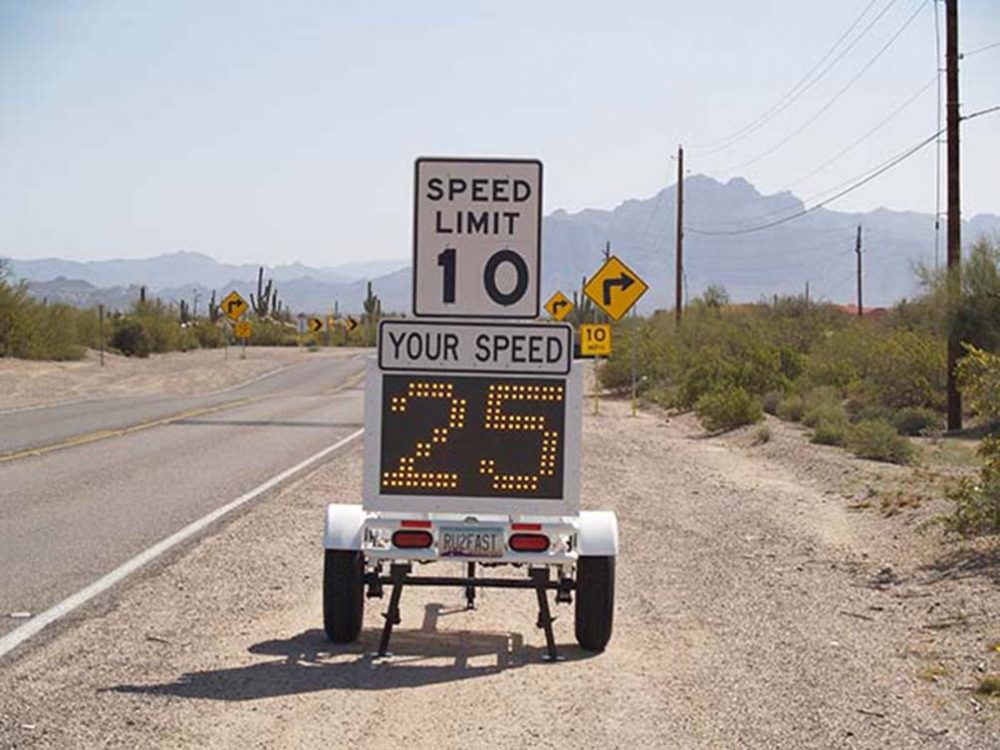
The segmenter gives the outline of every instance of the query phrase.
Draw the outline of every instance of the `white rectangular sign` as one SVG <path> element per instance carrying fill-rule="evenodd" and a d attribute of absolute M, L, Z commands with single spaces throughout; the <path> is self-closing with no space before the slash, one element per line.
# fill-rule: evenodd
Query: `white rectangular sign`
<path fill-rule="evenodd" d="M 388 371 L 429 371 L 540 374 L 567 375 L 570 371 L 572 359 L 573 328 L 567 324 L 431 322 L 396 320 L 384 320 L 379 325 L 378 358 L 380 369 Z"/>
<path fill-rule="evenodd" d="M 542 202 L 542 163 L 537 160 L 497 159 L 418 158 L 415 167 L 413 290 L 415 316 L 533 318 L 539 315 L 540 238 Z"/>

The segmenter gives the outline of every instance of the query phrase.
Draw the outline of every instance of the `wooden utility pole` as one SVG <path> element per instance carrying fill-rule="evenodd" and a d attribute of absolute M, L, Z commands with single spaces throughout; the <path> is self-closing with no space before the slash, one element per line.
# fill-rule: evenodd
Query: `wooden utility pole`
<path fill-rule="evenodd" d="M 808 309 L 810 302 L 810 282 L 806 280 L 805 285 L 805 304 Z"/>
<path fill-rule="evenodd" d="M 857 230 L 855 251 L 857 258 L 857 310 L 858 316 L 863 316 L 863 275 L 862 252 L 862 228 L 859 224 Z"/>
<path fill-rule="evenodd" d="M 961 293 L 961 272 L 960 149 L 959 77 L 958 20 L 957 0 L 945 0 L 946 32 L 947 183 L 947 260 L 949 311 L 950 315 L 947 351 L 947 425 L 949 430 L 959 430 L 962 426 L 961 399 L 958 389 L 955 368 L 961 353 L 961 341 L 954 320 L 954 315 Z"/>
<path fill-rule="evenodd" d="M 675 290 L 675 322 L 679 326 L 682 318 L 683 300 L 683 193 L 684 178 L 683 148 L 679 146 L 677 156 L 678 171 L 676 201 L 676 267 Z"/>

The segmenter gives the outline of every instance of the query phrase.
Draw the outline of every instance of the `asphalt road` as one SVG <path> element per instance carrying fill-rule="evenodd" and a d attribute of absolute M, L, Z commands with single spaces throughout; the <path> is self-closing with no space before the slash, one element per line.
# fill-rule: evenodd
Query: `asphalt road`
<path fill-rule="evenodd" d="M 0 635 L 21 624 L 10 612 L 39 613 L 103 576 L 148 547 L 358 429 L 362 422 L 363 356 L 317 358 L 224 393 L 195 397 L 105 399 L 0 415 L 0 452 L 6 453 L 82 439 L 155 421 L 151 426 L 0 463 Z M 197 415 L 165 422 L 174 416 L 193 412 Z"/>
<path fill-rule="evenodd" d="M 330 370 L 329 363 L 340 359 L 317 354 L 317 360 L 280 369 L 242 385 L 198 396 L 169 395 L 165 396 L 125 396 L 81 401 L 0 413 L 0 458 L 7 455 L 73 440 L 79 436 L 124 429 L 169 418 L 184 412 L 209 409 L 243 400 L 267 397 L 277 393 L 310 393 L 320 384 L 334 384 L 342 374 L 341 369 Z"/>

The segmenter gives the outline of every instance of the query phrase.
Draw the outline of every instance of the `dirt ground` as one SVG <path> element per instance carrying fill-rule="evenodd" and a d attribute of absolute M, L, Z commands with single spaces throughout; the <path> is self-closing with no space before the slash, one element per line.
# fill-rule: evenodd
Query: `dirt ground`
<path fill-rule="evenodd" d="M 147 360 L 105 353 L 105 366 L 100 366 L 98 352 L 90 350 L 84 360 L 72 362 L 31 361 L 0 357 L 0 411 L 72 401 L 126 395 L 149 395 L 162 394 L 185 395 L 207 393 L 238 385 L 318 354 L 296 347 L 251 347 L 246 348 L 246 359 L 241 359 L 239 347 L 151 355 Z"/>
<path fill-rule="evenodd" d="M 809 445 L 798 427 L 772 422 L 770 442 L 754 446 L 754 427 L 723 437 L 706 437 L 692 420 L 644 412 L 632 419 L 624 402 L 604 402 L 599 416 L 585 416 L 584 506 L 617 510 L 621 533 L 615 633 L 606 653 L 591 656 L 574 646 L 571 608 L 557 606 L 556 634 L 565 662 L 546 664 L 531 592 L 481 592 L 476 612 L 463 611 L 457 589 L 409 589 L 402 598 L 403 622 L 394 637 L 392 658 L 373 659 L 385 601 L 368 600 L 362 641 L 346 648 L 328 645 L 321 632 L 322 511 L 325 501 L 356 502 L 360 491 L 361 453 L 358 445 L 124 588 L 0 670 L 0 747 L 415 748 L 996 748 L 1000 737 L 1000 702 L 974 693 L 983 674 L 1000 672 L 1000 564 L 995 550 L 943 541 L 936 530 L 917 531 L 938 509 L 928 504 L 882 509 L 883 488 L 900 486 L 912 471 L 852 459 L 836 449 Z"/>

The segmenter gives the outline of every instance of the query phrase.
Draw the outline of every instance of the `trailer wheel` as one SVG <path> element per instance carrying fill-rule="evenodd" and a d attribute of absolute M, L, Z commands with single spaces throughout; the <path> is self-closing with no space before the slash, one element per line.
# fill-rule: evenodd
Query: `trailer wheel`
<path fill-rule="evenodd" d="M 615 569 L 615 556 L 583 556 L 577 561 L 575 616 L 575 633 L 578 644 L 585 650 L 600 652 L 604 650 L 612 635 L 614 607 Z"/>
<path fill-rule="evenodd" d="M 334 643 L 352 643 L 358 638 L 362 625 L 364 605 L 364 557 L 360 551 L 325 549 L 323 593 L 324 626 L 327 637 Z"/>

